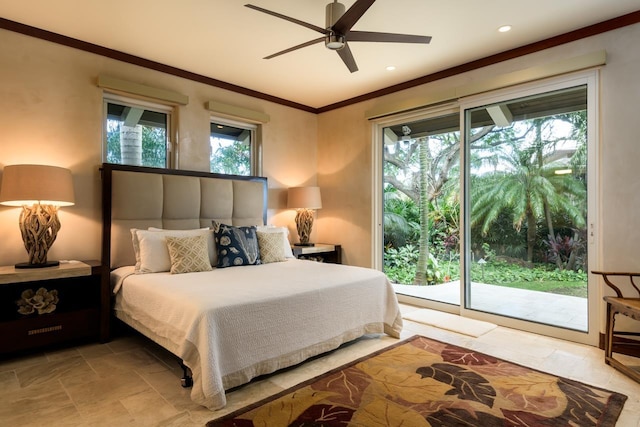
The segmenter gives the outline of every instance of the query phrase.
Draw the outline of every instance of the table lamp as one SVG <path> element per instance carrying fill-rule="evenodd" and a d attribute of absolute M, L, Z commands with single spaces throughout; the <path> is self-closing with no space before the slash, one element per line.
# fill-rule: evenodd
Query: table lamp
<path fill-rule="evenodd" d="M 27 165 L 9 165 L 4 168 L 0 190 L 0 204 L 8 206 L 22 206 L 22 211 L 19 218 L 19 224 L 24 245 L 28 253 L 29 261 L 25 263 L 16 264 L 15 268 L 32 268 L 49 267 L 59 265 L 59 261 L 47 261 L 47 253 L 54 242 L 61 226 L 57 213 L 58 208 L 62 206 L 71 206 L 75 203 L 72 175 L 68 169 L 53 166 L 25 164 Z"/>
<path fill-rule="evenodd" d="M 320 191 L 319 187 L 312 186 L 310 187 L 293 187 L 288 189 L 288 208 L 296 209 L 296 216 L 295 218 L 299 240 L 298 246 L 312 246 L 315 244 L 309 242 L 309 237 L 312 229 L 314 218 L 314 210 L 322 207 Z"/>

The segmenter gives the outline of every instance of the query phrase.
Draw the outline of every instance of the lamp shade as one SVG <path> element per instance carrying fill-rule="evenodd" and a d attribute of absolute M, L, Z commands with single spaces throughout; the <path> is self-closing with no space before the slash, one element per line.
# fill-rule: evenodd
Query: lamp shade
<path fill-rule="evenodd" d="M 322 208 L 321 196 L 319 187 L 315 186 L 309 187 L 293 187 L 288 189 L 288 208 L 293 209 L 318 209 Z"/>
<path fill-rule="evenodd" d="M 40 165 L 9 165 L 4 168 L 0 190 L 0 204 L 10 206 L 32 205 L 38 203 L 45 205 L 64 206 L 72 206 L 75 202 L 72 174 L 68 169 L 54 166 Z"/>

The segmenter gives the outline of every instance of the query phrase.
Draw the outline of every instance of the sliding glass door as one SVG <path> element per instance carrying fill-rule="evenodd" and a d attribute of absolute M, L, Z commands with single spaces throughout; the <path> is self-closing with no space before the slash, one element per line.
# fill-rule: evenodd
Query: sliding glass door
<path fill-rule="evenodd" d="M 500 323 L 592 343 L 597 339 L 597 324 L 593 322 L 598 308 L 593 303 L 595 292 L 588 286 L 589 253 L 595 242 L 589 233 L 594 204 L 590 199 L 594 192 L 590 187 L 592 162 L 594 115 L 593 111 L 595 91 L 590 89 L 588 80 L 576 79 L 545 86 L 508 91 L 488 97 L 479 97 L 463 106 L 465 135 L 464 176 L 464 278 L 463 282 L 464 304 L 461 311 L 470 316 L 496 320 Z"/>
<path fill-rule="evenodd" d="M 383 206 L 384 270 L 394 285 L 397 293 L 407 296 L 455 306 L 456 310 L 460 303 L 459 265 L 460 181 L 460 149 L 459 114 L 457 109 L 437 109 L 426 113 L 416 120 L 410 117 L 383 128 Z"/>
<path fill-rule="evenodd" d="M 381 259 L 376 263 L 389 277 L 401 300 L 503 325 L 592 344 L 597 343 L 597 292 L 588 281 L 589 259 L 597 244 L 595 225 L 596 112 L 597 98 L 595 71 L 470 97 L 451 104 L 386 120 L 378 124 L 375 159 L 379 184 L 374 236 Z"/>

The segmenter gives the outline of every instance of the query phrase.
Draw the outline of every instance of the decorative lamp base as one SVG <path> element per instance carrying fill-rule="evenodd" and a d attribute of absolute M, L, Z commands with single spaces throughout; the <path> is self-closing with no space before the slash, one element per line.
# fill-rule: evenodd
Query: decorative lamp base
<path fill-rule="evenodd" d="M 31 206 L 24 205 L 19 220 L 20 229 L 25 248 L 28 253 L 29 262 L 16 265 L 16 268 L 38 268 L 49 267 L 59 265 L 58 261 L 47 262 L 47 253 L 54 242 L 61 225 L 57 215 L 58 207 L 54 205 L 36 203 Z"/>
<path fill-rule="evenodd" d="M 310 209 L 297 209 L 295 220 L 298 234 L 299 238 L 299 243 L 296 245 L 305 246 L 314 246 L 312 245 L 308 245 L 308 243 L 312 228 L 314 219 L 314 211 Z"/>
<path fill-rule="evenodd" d="M 33 264 L 29 263 L 28 262 L 15 264 L 15 268 L 19 269 L 40 268 L 44 268 L 57 266 L 59 265 L 59 261 L 48 261 L 44 263 Z"/>

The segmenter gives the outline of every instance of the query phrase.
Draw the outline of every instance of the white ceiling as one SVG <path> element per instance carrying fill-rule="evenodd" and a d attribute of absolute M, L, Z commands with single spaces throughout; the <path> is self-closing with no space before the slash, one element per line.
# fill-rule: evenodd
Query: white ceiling
<path fill-rule="evenodd" d="M 262 57 L 321 36 L 310 29 L 243 7 L 247 2 L 321 27 L 325 25 L 325 6 L 330 0 L 151 0 L 0 0 L 0 17 L 134 55 L 315 108 L 322 107 L 491 55 L 623 15 L 640 9 L 640 0 L 377 0 L 355 26 L 354 30 L 428 35 L 434 37 L 429 45 L 357 42 L 349 44 L 360 70 L 351 74 L 335 52 L 330 51 L 321 43 L 268 60 Z M 496 28 L 506 24 L 514 26 L 509 33 L 499 33 Z M 341 0 L 348 9 L 355 0 Z M 396 71 L 385 71 L 388 65 L 395 65 Z"/>

